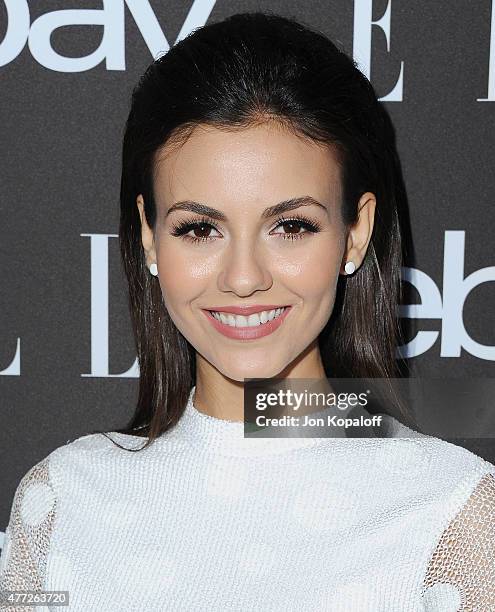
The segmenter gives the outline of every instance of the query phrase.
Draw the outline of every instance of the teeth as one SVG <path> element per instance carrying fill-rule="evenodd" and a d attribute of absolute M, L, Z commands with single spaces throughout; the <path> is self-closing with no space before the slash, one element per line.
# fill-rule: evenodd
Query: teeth
<path fill-rule="evenodd" d="M 278 308 L 270 311 L 263 311 L 246 316 L 240 315 L 236 315 L 229 313 L 221 313 L 213 311 L 210 311 L 213 316 L 222 323 L 234 327 L 255 327 L 265 323 L 274 319 L 281 315 L 286 308 Z"/>

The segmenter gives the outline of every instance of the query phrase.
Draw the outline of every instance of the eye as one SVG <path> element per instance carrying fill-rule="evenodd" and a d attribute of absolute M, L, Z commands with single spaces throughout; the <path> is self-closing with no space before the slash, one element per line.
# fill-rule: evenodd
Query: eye
<path fill-rule="evenodd" d="M 185 220 L 173 225 L 171 233 L 173 236 L 180 237 L 184 240 L 195 243 L 214 241 L 219 236 L 211 235 L 212 230 L 219 233 L 221 235 L 217 227 L 206 218 L 202 218 L 199 220 Z M 277 224 L 274 229 L 286 227 L 289 231 L 274 232 L 274 234 L 280 236 L 285 240 L 294 240 L 302 238 L 305 234 L 316 233 L 321 230 L 321 226 L 319 222 L 300 215 L 295 215 L 290 218 L 278 217 Z M 193 235 L 188 234 L 193 231 Z"/>
<path fill-rule="evenodd" d="M 212 229 L 218 232 L 216 226 L 209 222 L 205 217 L 198 221 L 184 221 L 174 225 L 172 229 L 172 235 L 182 237 L 182 239 L 195 243 L 206 242 L 216 239 L 216 236 L 210 236 L 211 231 Z M 192 231 L 197 235 L 188 235 Z"/>
<path fill-rule="evenodd" d="M 321 229 L 319 222 L 311 220 L 301 215 L 295 215 L 290 218 L 279 217 L 277 220 L 277 225 L 275 229 L 279 227 L 284 227 L 288 228 L 288 232 L 283 231 L 281 232 L 275 232 L 285 240 L 294 240 L 302 238 L 306 234 L 319 232 Z M 301 229 L 306 230 L 301 232 Z"/>

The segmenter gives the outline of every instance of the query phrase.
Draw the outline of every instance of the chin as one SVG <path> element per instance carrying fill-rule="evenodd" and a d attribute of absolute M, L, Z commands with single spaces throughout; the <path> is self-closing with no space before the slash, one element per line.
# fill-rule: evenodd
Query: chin
<path fill-rule="evenodd" d="M 254 364 L 250 367 L 248 364 L 244 363 L 238 367 L 233 367 L 232 363 L 228 364 L 225 364 L 225 367 L 217 367 L 222 374 L 227 377 L 238 382 L 244 382 L 244 379 L 250 378 L 267 379 L 275 377 L 284 369 L 283 365 L 278 367 L 272 362 L 259 364 L 261 363 Z"/>

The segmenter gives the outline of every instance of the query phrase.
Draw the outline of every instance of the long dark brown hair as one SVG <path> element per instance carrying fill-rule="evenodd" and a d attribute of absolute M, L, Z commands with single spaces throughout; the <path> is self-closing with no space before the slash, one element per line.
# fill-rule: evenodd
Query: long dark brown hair
<path fill-rule="evenodd" d="M 357 203 L 364 191 L 374 192 L 377 202 L 373 232 L 365 258 L 355 275 L 339 277 L 334 310 L 318 341 L 327 377 L 385 378 L 402 376 L 396 352 L 401 333 L 397 312 L 401 288 L 402 242 L 399 218 L 406 199 L 392 125 L 369 80 L 362 74 L 353 60 L 321 33 L 294 20 L 268 13 L 242 13 L 195 30 L 149 66 L 134 90 L 123 142 L 120 202 L 121 208 L 119 235 L 122 262 L 128 282 L 130 311 L 140 370 L 139 393 L 135 413 L 128 425 L 114 431 L 149 438 L 143 448 L 179 421 L 195 379 L 195 350 L 174 325 L 164 304 L 158 279 L 147 270 L 141 239 L 141 225 L 136 200 L 138 193 L 144 196 L 146 221 L 154 230 L 157 214 L 153 189 L 153 173 L 156 151 L 172 139 L 178 140 L 200 123 L 226 129 L 241 129 L 264 120 L 279 121 L 298 134 L 333 147 L 338 154 L 343 186 L 342 218 L 347 227 L 357 221 Z"/>

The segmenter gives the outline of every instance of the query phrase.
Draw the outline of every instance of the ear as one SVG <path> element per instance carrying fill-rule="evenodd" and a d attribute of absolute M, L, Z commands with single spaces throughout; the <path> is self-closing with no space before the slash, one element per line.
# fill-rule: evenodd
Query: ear
<path fill-rule="evenodd" d="M 357 271 L 365 257 L 369 242 L 371 239 L 374 223 L 376 204 L 376 199 L 374 194 L 370 192 L 366 192 L 361 197 L 358 204 L 358 219 L 355 224 L 351 226 L 348 235 L 346 249 L 343 260 L 341 264 L 341 273 L 347 274 L 344 269 L 346 262 L 351 261 L 355 264 Z"/>
<path fill-rule="evenodd" d="M 146 219 L 144 208 L 144 200 L 141 193 L 137 197 L 136 202 L 139 212 L 141 223 L 141 235 L 142 245 L 145 253 L 146 261 L 146 265 L 149 267 L 152 263 L 156 263 L 156 255 L 153 231 L 149 226 Z"/>

